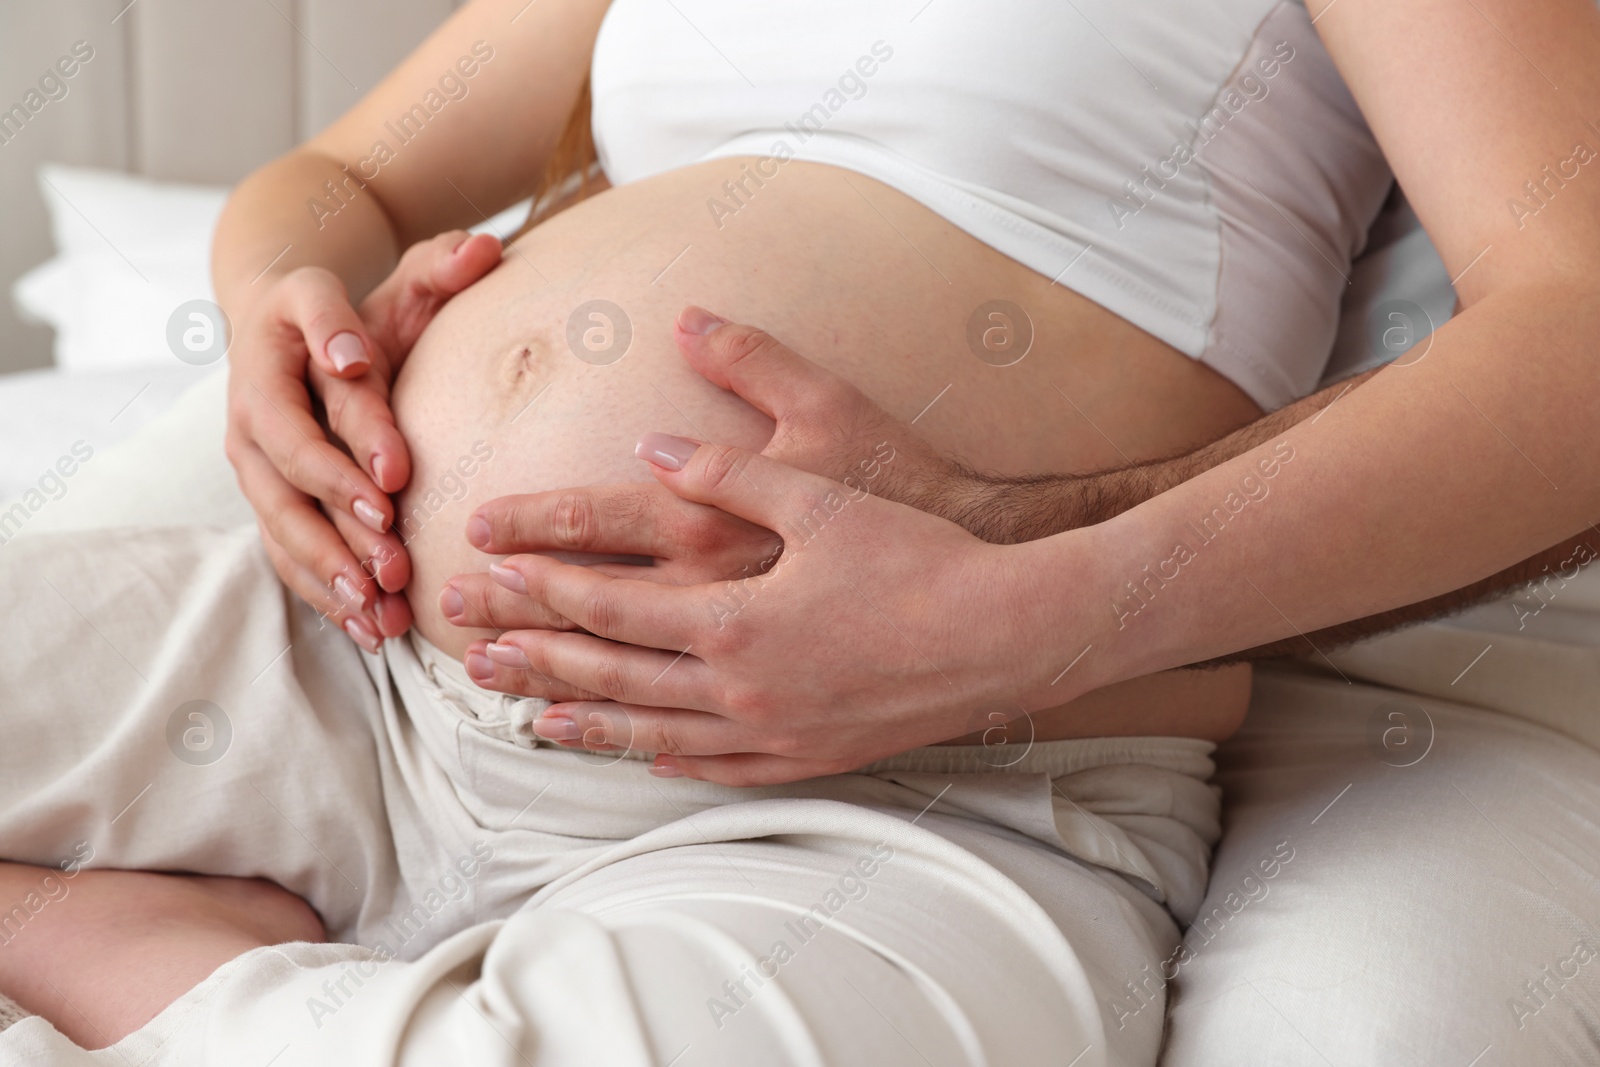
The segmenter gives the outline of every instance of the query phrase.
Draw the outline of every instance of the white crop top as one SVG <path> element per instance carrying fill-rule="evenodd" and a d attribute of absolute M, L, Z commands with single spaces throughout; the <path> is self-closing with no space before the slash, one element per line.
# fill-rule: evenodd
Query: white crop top
<path fill-rule="evenodd" d="M 851 169 L 895 187 L 993 248 L 1101 305 L 1229 378 L 1270 411 L 1314 390 L 1328 358 L 1351 265 L 1391 184 L 1389 169 L 1300 3 L 1282 0 L 794 0 L 614 0 L 600 29 L 592 64 L 593 126 L 600 162 L 612 184 L 622 184 L 709 158 L 745 155 L 803 159 Z"/>

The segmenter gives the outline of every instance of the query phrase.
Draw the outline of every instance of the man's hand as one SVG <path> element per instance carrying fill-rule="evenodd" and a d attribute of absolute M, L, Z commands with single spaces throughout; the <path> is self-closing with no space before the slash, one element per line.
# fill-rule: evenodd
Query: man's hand
<path fill-rule="evenodd" d="M 729 324 L 693 306 L 681 315 L 674 337 L 686 361 L 713 384 L 733 392 L 772 418 L 777 428 L 761 455 L 837 481 L 851 489 L 940 513 L 959 504 L 973 477 L 960 465 L 939 455 L 907 425 L 889 415 L 851 384 L 797 354 L 766 333 L 748 326 Z M 478 508 L 465 529 L 468 542 L 486 553 L 564 552 L 653 558 L 654 566 L 607 563 L 594 566 L 602 574 L 679 585 L 758 578 L 775 562 L 784 543 L 777 534 L 716 508 L 684 499 L 655 482 L 557 491 L 499 498 Z M 571 624 L 534 599 L 508 593 L 485 573 L 453 577 L 447 586 L 461 598 L 443 597 L 443 603 L 464 606 L 450 621 L 461 626 L 513 629 L 532 627 L 571 629 Z M 647 444 L 638 455 L 652 461 Z"/>

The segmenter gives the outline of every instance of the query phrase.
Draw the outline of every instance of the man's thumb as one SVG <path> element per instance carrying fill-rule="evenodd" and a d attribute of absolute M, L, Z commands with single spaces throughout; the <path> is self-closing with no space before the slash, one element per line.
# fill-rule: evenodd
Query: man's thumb
<path fill-rule="evenodd" d="M 842 379 L 805 358 L 765 332 L 754 327 L 727 322 L 702 309 L 691 305 L 679 315 L 675 337 L 681 353 L 694 369 L 717 387 L 733 392 L 778 422 L 806 411 L 837 411 L 857 397 L 857 391 Z"/>
<path fill-rule="evenodd" d="M 665 486 L 684 499 L 714 507 L 771 530 L 787 539 L 817 508 L 824 508 L 829 495 L 838 496 L 849 492 L 831 480 L 798 469 L 755 452 L 729 445 L 703 444 L 693 440 L 660 433 L 647 433 L 640 438 L 635 455 L 652 463 L 653 473 Z"/>

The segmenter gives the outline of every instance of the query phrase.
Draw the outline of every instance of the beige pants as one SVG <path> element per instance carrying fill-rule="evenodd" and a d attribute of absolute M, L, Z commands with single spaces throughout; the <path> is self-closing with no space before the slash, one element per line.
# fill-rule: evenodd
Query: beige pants
<path fill-rule="evenodd" d="M 1219 810 L 1206 741 L 1128 739 L 923 749 L 853 773 L 782 788 L 743 790 L 648 776 L 645 761 L 536 745 L 507 712 L 513 701 L 475 689 L 456 663 L 404 638 L 369 657 L 279 586 L 251 528 L 90 531 L 24 538 L 0 548 L 0 682 L 5 688 L 0 774 L 0 857 L 58 868 L 56 900 L 84 865 L 267 876 L 310 900 L 341 944 L 262 948 L 230 963 L 109 1054 L 81 1054 L 38 1017 L 0 1033 L 0 1062 L 199 1064 L 523 1063 L 528 1064 L 1154 1064 L 1162 1031 L 1160 1001 L 1130 1024 L 1114 1012 L 1121 983 L 1170 954 L 1202 893 Z M 38 903 L 0 901 L 0 938 L 53 902 L 46 891 Z"/>

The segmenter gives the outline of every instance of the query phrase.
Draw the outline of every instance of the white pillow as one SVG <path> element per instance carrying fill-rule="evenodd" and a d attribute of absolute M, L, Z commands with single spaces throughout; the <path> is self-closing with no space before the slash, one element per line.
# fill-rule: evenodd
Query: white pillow
<path fill-rule="evenodd" d="M 71 371 L 170 365 L 177 361 L 166 341 L 167 321 L 177 306 L 194 299 L 213 299 L 208 270 L 210 237 L 228 194 L 227 188 L 158 182 L 114 171 L 47 165 L 40 168 L 40 191 L 48 207 L 58 255 L 17 280 L 12 294 L 23 318 L 52 326 L 56 332 L 56 365 Z"/>
<path fill-rule="evenodd" d="M 167 321 L 179 306 L 194 299 L 215 300 L 208 271 L 213 230 L 230 190 L 225 187 L 162 182 L 114 171 L 46 164 L 39 169 L 40 189 L 48 208 L 58 255 L 17 280 L 12 295 L 23 319 L 54 327 L 56 366 L 77 371 L 174 364 L 177 360 L 167 343 Z M 525 201 L 472 229 L 505 237 L 520 224 L 529 207 Z"/>

